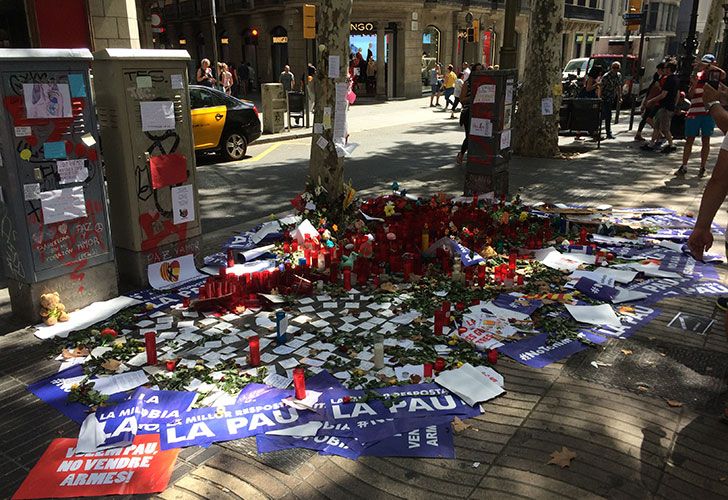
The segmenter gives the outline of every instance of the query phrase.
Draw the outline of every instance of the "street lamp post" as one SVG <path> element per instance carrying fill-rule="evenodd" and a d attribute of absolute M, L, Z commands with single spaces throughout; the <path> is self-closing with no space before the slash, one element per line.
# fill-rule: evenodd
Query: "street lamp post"
<path fill-rule="evenodd" d="M 680 67 L 680 88 L 687 92 L 689 86 L 693 68 L 693 64 L 697 47 L 696 27 L 698 15 L 699 0 L 693 0 L 687 36 L 683 44 L 685 50 Z"/>
<path fill-rule="evenodd" d="M 724 27 L 723 40 L 721 45 L 722 57 L 722 68 L 728 68 L 728 3 L 724 4 L 723 3 L 724 15 L 723 19 L 724 23 Z"/>

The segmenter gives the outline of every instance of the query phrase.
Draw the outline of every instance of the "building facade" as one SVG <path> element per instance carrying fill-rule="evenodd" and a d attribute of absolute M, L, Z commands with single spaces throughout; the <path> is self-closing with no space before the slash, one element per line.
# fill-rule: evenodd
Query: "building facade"
<path fill-rule="evenodd" d="M 504 18 L 505 1 L 459 0 L 354 0 L 351 18 L 350 53 L 361 52 L 365 59 L 371 54 L 384 81 L 379 90 L 387 98 L 410 98 L 422 95 L 428 69 L 438 62 L 459 67 L 464 62 L 482 62 L 489 65 L 498 64 Z M 219 0 L 217 6 L 216 41 L 212 35 L 212 14 L 209 0 L 165 0 L 156 7 L 161 14 L 163 32 L 152 37 L 155 46 L 187 49 L 195 61 L 213 56 L 212 44 L 217 43 L 218 58 L 237 67 L 241 63 L 251 63 L 260 82 L 276 81 L 284 65 L 289 64 L 295 75 L 299 76 L 309 62 L 314 62 L 314 42 L 303 40 L 302 13 L 304 2 L 289 0 Z M 528 1 L 523 0 L 516 22 L 519 68 L 523 67 L 528 26 Z M 474 21 L 478 21 L 480 27 L 477 40 L 467 41 L 466 30 Z"/>

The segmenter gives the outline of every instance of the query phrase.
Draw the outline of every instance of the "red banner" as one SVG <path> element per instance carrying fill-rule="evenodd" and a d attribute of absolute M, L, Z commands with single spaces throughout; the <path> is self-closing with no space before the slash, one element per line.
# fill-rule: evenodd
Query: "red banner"
<path fill-rule="evenodd" d="M 76 439 L 64 438 L 53 441 L 12 498 L 17 499 L 31 499 L 55 497 L 67 498 L 74 497 L 113 495 L 146 494 L 161 492 L 167 487 L 179 451 L 178 449 L 162 451 L 159 444 L 159 435 L 137 435 L 133 444 L 127 447 L 112 449 L 93 454 L 75 455 Z"/>
<path fill-rule="evenodd" d="M 187 179 L 187 161 L 184 155 L 174 153 L 172 154 L 152 156 L 150 158 L 151 182 L 153 189 L 159 189 L 168 186 L 185 182 Z"/>

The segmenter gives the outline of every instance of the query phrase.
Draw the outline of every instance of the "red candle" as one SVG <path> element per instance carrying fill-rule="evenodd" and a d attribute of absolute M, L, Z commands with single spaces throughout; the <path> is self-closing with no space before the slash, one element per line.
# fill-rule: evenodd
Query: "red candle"
<path fill-rule="evenodd" d="M 260 340 L 258 335 L 249 337 L 249 364 L 254 367 L 259 366 L 260 362 Z"/>
<path fill-rule="evenodd" d="M 524 277 L 522 274 L 518 274 L 517 277 L 517 283 L 520 287 L 521 286 L 524 284 Z"/>
<path fill-rule="evenodd" d="M 306 395 L 305 380 L 305 373 L 304 368 L 299 367 L 294 369 L 293 374 L 293 379 L 295 391 L 295 398 L 299 400 L 305 399 Z"/>
<path fill-rule="evenodd" d="M 413 262 L 412 260 L 408 258 L 408 259 L 404 260 L 404 280 L 409 282 L 410 278 L 410 274 L 412 273 L 413 267 Z"/>
<path fill-rule="evenodd" d="M 145 339 L 147 359 L 147 365 L 157 365 L 156 337 L 156 331 L 149 331 L 145 333 Z"/>
<path fill-rule="evenodd" d="M 494 349 L 492 349 L 488 351 L 487 356 L 489 363 L 493 364 L 497 364 L 498 356 L 498 351 Z"/>
<path fill-rule="evenodd" d="M 331 267 L 330 270 L 330 275 L 329 280 L 332 284 L 337 282 L 338 278 L 338 262 L 334 262 Z"/>
<path fill-rule="evenodd" d="M 445 311 L 435 311 L 434 316 L 434 333 L 437 337 L 443 334 L 443 329 L 445 321 Z"/>
<path fill-rule="evenodd" d="M 348 291 L 349 290 L 351 290 L 351 270 L 347 268 L 343 270 L 344 285 L 344 289 Z"/>
<path fill-rule="evenodd" d="M 166 370 L 170 372 L 173 372 L 175 369 L 177 362 L 177 360 L 167 360 L 166 363 Z"/>
<path fill-rule="evenodd" d="M 586 228 L 582 227 L 580 231 L 580 237 L 579 244 L 582 245 L 586 245 L 587 243 L 587 232 Z"/>
<path fill-rule="evenodd" d="M 227 267 L 233 267 L 235 264 L 234 250 L 232 249 L 228 249 L 227 252 Z"/>
<path fill-rule="evenodd" d="M 435 372 L 439 373 L 440 371 L 444 370 L 445 366 L 445 359 L 440 357 L 439 357 L 435 360 L 434 367 Z"/>
<path fill-rule="evenodd" d="M 309 254 L 310 259 L 309 263 L 309 267 L 314 268 L 312 269 L 317 269 L 318 265 L 318 257 L 319 253 L 317 249 L 312 249 Z"/>
<path fill-rule="evenodd" d="M 511 270 L 512 271 L 516 269 L 517 259 L 517 255 L 515 252 L 511 252 L 509 256 L 509 266 L 508 264 L 509 270 Z"/>
<path fill-rule="evenodd" d="M 182 302 L 182 306 L 185 308 L 189 308 L 190 304 L 190 298 L 188 297 L 184 297 Z"/>
<path fill-rule="evenodd" d="M 424 363 L 424 378 L 431 378 L 433 374 L 433 364 L 431 363 Z"/>
<path fill-rule="evenodd" d="M 227 272 L 226 267 L 222 266 L 219 269 L 219 276 L 223 277 L 226 276 Z"/>
<path fill-rule="evenodd" d="M 284 242 L 283 245 L 283 252 L 286 254 L 290 253 L 290 246 L 289 242 Z"/>

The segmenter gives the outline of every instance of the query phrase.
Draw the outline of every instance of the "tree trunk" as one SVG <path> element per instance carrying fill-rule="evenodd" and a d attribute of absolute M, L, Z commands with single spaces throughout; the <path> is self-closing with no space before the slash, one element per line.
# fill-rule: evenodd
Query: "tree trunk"
<path fill-rule="evenodd" d="M 514 134 L 514 153 L 522 156 L 537 157 L 555 157 L 559 155 L 558 138 L 559 111 L 561 99 L 561 69 L 560 61 L 564 6 L 564 0 L 533 0 L 532 5 L 525 68 L 522 80 L 523 84 L 518 94 L 518 107 L 515 119 Z M 551 115 L 542 115 L 542 99 L 553 99 L 553 111 Z"/>
<path fill-rule="evenodd" d="M 721 22 L 723 19 L 723 0 L 712 0 L 710 6 L 703 31 L 700 38 L 701 38 L 699 55 L 710 53 L 714 50 L 715 43 L 719 35 Z"/>
<path fill-rule="evenodd" d="M 344 159 L 342 153 L 337 153 L 336 142 L 342 146 L 346 138 L 346 91 L 341 91 L 347 85 L 350 24 L 352 0 L 322 0 L 317 10 L 317 70 L 315 86 L 315 102 L 314 125 L 323 124 L 323 132 L 313 134 L 309 170 L 309 184 L 313 189 L 321 185 L 328 193 L 328 199 L 332 204 L 339 200 L 344 189 L 343 176 Z M 329 70 L 330 56 L 339 56 L 339 70 L 336 78 L 329 78 Z M 338 83 L 340 89 L 337 107 L 337 98 L 336 87 Z"/>

